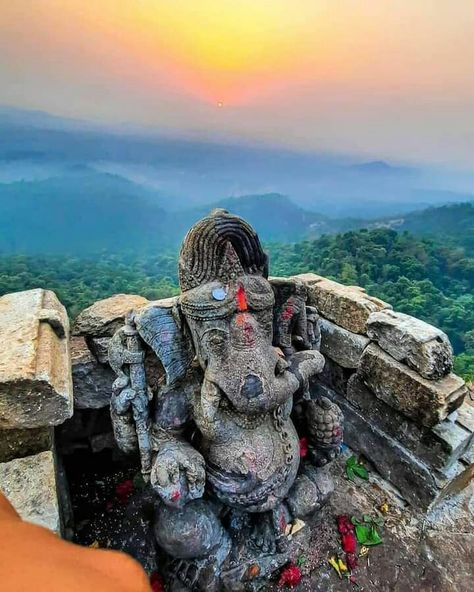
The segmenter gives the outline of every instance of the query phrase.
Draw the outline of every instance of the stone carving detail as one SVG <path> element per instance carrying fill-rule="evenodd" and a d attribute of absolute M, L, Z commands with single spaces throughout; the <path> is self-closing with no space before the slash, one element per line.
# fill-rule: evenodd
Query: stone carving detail
<path fill-rule="evenodd" d="M 113 386 L 111 412 L 117 442 L 124 451 L 139 449 L 143 473 L 156 495 L 155 536 L 172 590 L 245 590 L 287 562 L 287 525 L 320 509 L 332 490 L 332 484 L 319 467 L 336 457 L 342 440 L 342 415 L 338 407 L 327 399 L 309 401 L 309 380 L 323 370 L 324 358 L 319 352 L 318 311 L 306 305 L 306 288 L 300 280 L 268 280 L 268 260 L 254 231 L 244 220 L 218 209 L 192 227 L 184 240 L 179 260 L 180 297 L 146 305 L 127 316 L 125 325 L 116 332 L 109 345 L 109 361 L 117 376 Z M 144 351 L 151 348 L 165 368 L 167 382 L 153 394 L 145 371 Z M 307 460 L 300 461 L 300 434 L 308 438 L 310 453 Z M 292 417 L 302 432 L 298 435 Z"/>

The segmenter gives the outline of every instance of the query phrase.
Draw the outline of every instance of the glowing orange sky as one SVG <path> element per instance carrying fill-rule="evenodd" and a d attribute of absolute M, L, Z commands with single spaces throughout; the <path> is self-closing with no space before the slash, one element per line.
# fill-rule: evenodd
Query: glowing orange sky
<path fill-rule="evenodd" d="M 184 130 L 191 129 L 233 133 L 299 147 L 378 151 L 402 156 L 402 145 L 408 156 L 430 159 L 425 143 L 442 146 L 442 138 L 452 139 L 451 158 L 468 161 L 467 146 L 474 137 L 474 0 L 461 0 L 203 0 L 15 0 L 0 7 L 0 102 L 113 122 L 121 121 Z M 414 126 L 419 125 L 419 137 L 414 137 Z"/>

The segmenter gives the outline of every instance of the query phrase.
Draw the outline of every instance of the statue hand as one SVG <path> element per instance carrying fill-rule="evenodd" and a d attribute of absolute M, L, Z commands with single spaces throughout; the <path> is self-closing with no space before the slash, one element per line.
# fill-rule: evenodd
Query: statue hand
<path fill-rule="evenodd" d="M 156 456 L 151 473 L 151 485 L 165 503 L 170 506 L 181 507 L 189 501 L 203 496 L 205 483 L 205 461 L 201 454 L 186 442 L 178 441 L 170 441 L 164 443 Z"/>
<path fill-rule="evenodd" d="M 323 370 L 325 362 L 324 358 L 320 352 L 316 350 L 306 350 L 304 351 L 296 352 L 291 359 L 290 371 L 294 372 L 300 381 L 307 382 L 313 375 L 318 374 Z"/>

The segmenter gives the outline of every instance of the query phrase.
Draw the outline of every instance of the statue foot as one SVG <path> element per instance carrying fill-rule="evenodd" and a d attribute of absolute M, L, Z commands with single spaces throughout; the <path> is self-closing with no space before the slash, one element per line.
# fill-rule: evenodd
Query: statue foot
<path fill-rule="evenodd" d="M 298 476 L 289 493 L 286 502 L 294 518 L 304 518 L 320 510 L 327 502 L 334 489 L 334 484 L 332 479 L 328 473 L 322 469 L 317 469 L 307 464 Z"/>

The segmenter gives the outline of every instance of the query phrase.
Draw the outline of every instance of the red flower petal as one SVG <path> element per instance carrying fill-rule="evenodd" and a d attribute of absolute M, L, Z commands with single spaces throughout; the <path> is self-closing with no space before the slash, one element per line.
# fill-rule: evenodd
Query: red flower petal
<path fill-rule="evenodd" d="M 165 592 L 165 588 L 163 580 L 159 572 L 153 572 L 150 577 L 150 584 L 152 592 Z"/>
<path fill-rule="evenodd" d="M 299 441 L 300 458 L 305 458 L 307 455 L 309 451 L 308 444 L 308 440 L 306 437 L 302 437 Z"/>
<path fill-rule="evenodd" d="M 293 564 L 290 564 L 282 569 L 278 583 L 278 587 L 288 586 L 286 587 L 292 588 L 299 584 L 301 580 L 302 576 L 300 568 Z"/>

